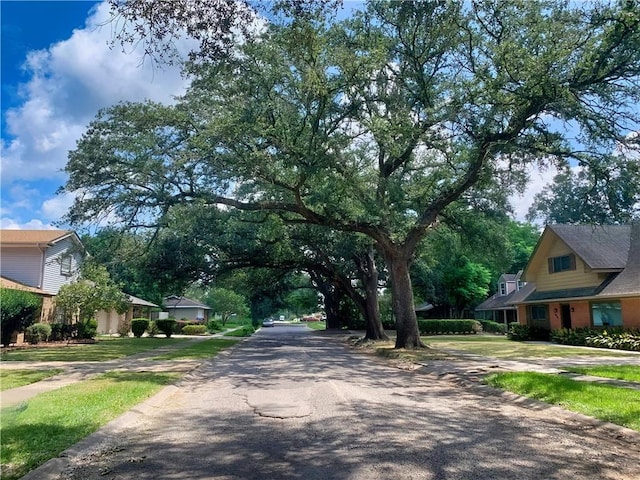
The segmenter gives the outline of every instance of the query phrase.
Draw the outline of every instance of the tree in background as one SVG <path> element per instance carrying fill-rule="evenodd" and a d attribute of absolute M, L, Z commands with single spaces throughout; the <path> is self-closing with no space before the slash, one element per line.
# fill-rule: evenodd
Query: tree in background
<path fill-rule="evenodd" d="M 1 344 L 6 347 L 11 343 L 11 339 L 14 332 L 23 330 L 33 323 L 37 318 L 42 306 L 42 298 L 35 294 L 27 291 L 3 288 L 0 288 L 0 306 Z"/>
<path fill-rule="evenodd" d="M 125 313 L 130 305 L 129 299 L 121 290 L 120 286 L 112 281 L 108 272 L 105 267 L 90 261 L 85 261 L 82 266 L 80 276 L 76 282 L 61 286 L 56 298 L 56 306 L 64 310 L 68 323 L 76 323 L 87 331 L 96 330 L 89 325 L 95 322 L 94 315 L 101 310 L 109 311 L 113 309 L 120 314 Z"/>
<path fill-rule="evenodd" d="M 194 82 L 178 105 L 122 104 L 101 112 L 69 156 L 67 191 L 84 190 L 66 217 L 72 224 L 96 220 L 109 211 L 128 225 L 161 224 L 172 205 L 197 203 L 281 214 L 289 222 L 305 222 L 333 230 L 360 233 L 369 237 L 386 263 L 393 295 L 397 348 L 421 347 L 409 270 L 420 242 L 434 231 L 446 209 L 472 190 L 482 198 L 496 177 L 506 186 L 523 187 L 527 165 L 534 163 L 563 165 L 573 158 L 585 163 L 598 161 L 619 142 L 628 142 L 628 132 L 638 130 L 637 100 L 640 95 L 640 15 L 635 1 L 618 4 L 504 1 L 498 5 L 490 2 L 369 2 L 366 11 L 340 22 L 313 13 L 266 25 L 260 41 L 238 44 L 241 54 L 191 66 Z M 578 135 L 570 135 L 551 118 L 571 125 Z"/>
<path fill-rule="evenodd" d="M 602 162 L 592 162 L 577 169 L 565 169 L 553 178 L 553 182 L 536 195 L 527 215 L 528 220 L 533 221 L 540 219 L 545 223 L 595 224 L 626 224 L 640 217 L 640 162 L 636 155 L 635 159 L 622 156 L 610 156 Z"/>
<path fill-rule="evenodd" d="M 245 298 L 241 295 L 225 288 L 217 287 L 208 291 L 205 295 L 203 300 L 207 305 L 211 307 L 215 315 L 220 315 L 222 325 L 225 326 L 227 322 L 232 315 L 236 315 L 241 318 L 248 316 L 249 312 Z"/>
<path fill-rule="evenodd" d="M 446 269 L 443 276 L 443 282 L 449 301 L 452 306 L 452 318 L 459 318 L 464 316 L 465 309 L 469 306 L 478 303 L 486 298 L 489 291 L 489 284 L 491 277 L 489 270 L 481 264 L 469 261 L 467 257 L 460 257 L 450 264 Z"/>

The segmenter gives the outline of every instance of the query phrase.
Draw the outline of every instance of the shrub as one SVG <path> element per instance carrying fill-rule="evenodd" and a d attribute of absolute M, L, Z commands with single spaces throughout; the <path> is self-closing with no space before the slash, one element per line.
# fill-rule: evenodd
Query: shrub
<path fill-rule="evenodd" d="M 71 338 L 77 334 L 77 324 L 57 323 L 53 323 L 51 326 L 51 334 L 49 338 L 52 341 L 58 341 L 67 340 Z"/>
<path fill-rule="evenodd" d="M 123 318 L 118 322 L 117 333 L 118 333 L 120 337 L 128 337 L 131 330 L 131 321 L 125 318 Z"/>
<path fill-rule="evenodd" d="M 201 335 L 205 333 L 207 328 L 205 325 L 200 324 L 198 325 L 187 325 L 182 328 L 182 334 L 187 335 Z"/>
<path fill-rule="evenodd" d="M 484 332 L 502 334 L 506 332 L 505 324 L 487 320 L 479 320 L 480 323 Z"/>
<path fill-rule="evenodd" d="M 247 337 L 252 335 L 255 331 L 255 329 L 251 326 L 247 325 L 243 326 L 243 327 L 227 333 L 226 332 L 225 336 L 240 337 Z"/>
<path fill-rule="evenodd" d="M 156 320 L 156 324 L 159 330 L 164 333 L 167 338 L 171 337 L 174 331 L 176 323 L 176 320 L 172 318 L 166 319 L 160 319 Z"/>
<path fill-rule="evenodd" d="M 36 344 L 42 341 L 47 341 L 51 334 L 52 330 L 51 325 L 44 323 L 36 323 L 26 328 L 25 332 L 25 336 L 27 341 L 32 344 Z"/>
<path fill-rule="evenodd" d="M 0 288 L 0 320 L 0 333 L 2 345 L 7 347 L 11 342 L 11 338 L 14 331 L 19 331 L 32 324 L 39 314 L 42 304 L 42 300 L 39 296 L 27 291 Z"/>
<path fill-rule="evenodd" d="M 97 332 L 98 323 L 96 319 L 89 319 L 85 321 L 78 322 L 77 326 L 78 338 L 85 339 L 90 339 L 94 338 Z"/>
<path fill-rule="evenodd" d="M 223 329 L 222 325 L 217 321 L 216 320 L 212 320 L 208 322 L 207 326 L 207 330 L 211 333 L 222 331 Z"/>
<path fill-rule="evenodd" d="M 479 321 L 471 319 L 423 319 L 418 321 L 418 325 L 420 334 L 425 335 L 454 334 L 475 334 L 482 331 L 482 326 Z"/>
<path fill-rule="evenodd" d="M 598 335 L 590 336 L 586 337 L 586 345 L 592 347 L 615 349 L 634 351 L 640 351 L 640 332 L 635 332 L 609 333 L 606 329 Z"/>
<path fill-rule="evenodd" d="M 146 318 L 135 318 L 131 320 L 131 329 L 133 334 L 136 338 L 140 338 L 145 332 L 149 326 L 149 320 Z"/>
<path fill-rule="evenodd" d="M 508 324 L 510 328 L 507 335 L 510 340 L 519 341 L 529 341 L 533 340 L 544 341 L 549 341 L 550 337 L 550 330 L 545 328 L 526 325 L 521 325 L 517 323 Z"/>
<path fill-rule="evenodd" d="M 156 336 L 160 331 L 155 321 L 151 320 L 147 329 L 147 332 L 148 336 L 152 338 Z"/>

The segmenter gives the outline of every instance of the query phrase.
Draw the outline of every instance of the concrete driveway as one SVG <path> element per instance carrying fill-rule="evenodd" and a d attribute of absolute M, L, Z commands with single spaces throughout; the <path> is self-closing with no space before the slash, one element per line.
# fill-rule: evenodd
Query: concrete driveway
<path fill-rule="evenodd" d="M 551 479 L 636 480 L 640 479 L 640 434 L 507 394 L 498 396 L 493 389 L 458 383 L 422 370 L 400 370 L 379 359 L 353 351 L 338 340 L 300 327 L 278 327 L 262 330 L 227 354 L 205 363 L 187 375 L 179 385 L 166 388 L 162 393 L 115 421 L 49 463 L 27 475 L 26 479 L 120 480 L 125 479 L 247 479 L 341 479 L 364 480 L 384 479 L 483 480 L 491 479 L 528 480 Z"/>

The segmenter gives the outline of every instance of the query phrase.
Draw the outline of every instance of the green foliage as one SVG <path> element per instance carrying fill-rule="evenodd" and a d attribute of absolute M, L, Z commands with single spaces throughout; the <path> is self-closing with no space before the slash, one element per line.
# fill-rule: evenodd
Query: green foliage
<path fill-rule="evenodd" d="M 605 330 L 599 335 L 586 337 L 585 342 L 587 346 L 593 347 L 615 349 L 633 351 L 640 351 L 640 332 L 631 333 L 627 332 L 623 333 L 610 333 Z"/>
<path fill-rule="evenodd" d="M 420 319 L 418 322 L 420 333 L 422 335 L 435 335 L 458 334 L 475 334 L 482 331 L 482 327 L 479 321 L 470 319 Z"/>
<path fill-rule="evenodd" d="M 253 326 L 245 325 L 240 328 L 224 334 L 225 336 L 236 337 L 246 337 L 251 336 L 255 332 L 255 328 Z"/>
<path fill-rule="evenodd" d="M 201 325 L 187 325 L 182 328 L 182 332 L 181 333 L 185 335 L 201 335 L 205 334 L 207 330 L 207 326 L 203 325 L 199 324 Z"/>
<path fill-rule="evenodd" d="M 1 338 L 2 345 L 7 346 L 10 344 L 12 333 L 23 329 L 30 325 L 37 317 L 40 311 L 42 304 L 42 298 L 33 293 L 19 290 L 0 288 L 0 312 Z"/>
<path fill-rule="evenodd" d="M 35 323 L 26 328 L 25 333 L 25 338 L 28 342 L 32 344 L 36 344 L 42 341 L 47 341 L 52 333 L 52 329 L 50 325 L 45 323 Z"/>
<path fill-rule="evenodd" d="M 173 334 L 176 324 L 176 320 L 171 318 L 166 319 L 159 319 L 155 321 L 156 325 L 161 332 L 168 338 Z"/>
<path fill-rule="evenodd" d="M 140 338 L 145 332 L 149 327 L 150 321 L 146 318 L 135 318 L 131 320 L 131 329 L 133 334 L 136 338 Z"/>
<path fill-rule="evenodd" d="M 487 296 L 489 290 L 490 274 L 489 269 L 478 263 L 471 262 L 465 257 L 460 257 L 457 262 L 451 264 L 450 268 L 444 272 L 443 280 L 450 302 L 460 311 L 465 307 L 482 300 Z"/>
<path fill-rule="evenodd" d="M 50 339 L 52 341 L 60 341 L 69 339 L 77 334 L 77 324 L 69 324 L 57 322 L 50 325 L 52 329 Z"/>
<path fill-rule="evenodd" d="M 117 331 L 117 332 L 121 338 L 123 338 L 128 337 L 130 332 L 131 332 L 131 321 L 125 317 L 120 319 L 118 324 Z"/>
<path fill-rule="evenodd" d="M 521 341 L 549 341 L 551 332 L 548 329 L 540 327 L 535 327 L 527 325 L 521 325 L 516 322 L 509 324 L 509 330 L 507 333 L 508 340 Z"/>
<path fill-rule="evenodd" d="M 223 330 L 224 327 L 217 321 L 215 320 L 210 320 L 207 325 L 207 330 L 211 333 L 215 333 Z"/>
<path fill-rule="evenodd" d="M 502 334 L 506 333 L 506 329 L 505 324 L 487 320 L 477 320 L 481 323 L 483 331 L 489 333 L 495 333 Z"/>
<path fill-rule="evenodd" d="M 153 338 L 154 337 L 160 333 L 160 331 L 155 321 L 151 320 L 147 329 L 147 333 L 149 337 Z"/>
<path fill-rule="evenodd" d="M 130 303 L 129 299 L 120 291 L 120 286 L 114 283 L 105 267 L 91 262 L 84 262 L 80 278 L 77 282 L 62 285 L 56 297 L 56 305 L 66 312 L 68 323 L 73 323 L 74 317 L 81 322 L 85 322 L 93 317 L 97 311 L 102 310 L 109 311 L 113 309 L 121 314 L 128 310 Z"/>
<path fill-rule="evenodd" d="M 210 290 L 206 295 L 204 301 L 207 305 L 211 307 L 213 312 L 221 317 L 221 322 L 224 327 L 232 314 L 243 318 L 249 314 L 249 308 L 247 307 L 246 300 L 243 296 L 231 290 L 224 288 L 218 287 Z"/>
<path fill-rule="evenodd" d="M 98 322 L 95 318 L 90 318 L 83 321 L 79 321 L 77 324 L 77 334 L 78 338 L 83 339 L 92 339 L 97 335 Z"/>

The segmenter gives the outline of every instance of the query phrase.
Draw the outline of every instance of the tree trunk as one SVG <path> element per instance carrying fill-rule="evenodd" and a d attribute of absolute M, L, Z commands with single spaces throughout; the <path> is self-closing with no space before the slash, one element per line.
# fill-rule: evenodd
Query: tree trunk
<path fill-rule="evenodd" d="M 327 294 L 325 290 L 324 295 L 324 306 L 326 318 L 326 329 L 340 329 L 340 300 L 334 292 Z"/>
<path fill-rule="evenodd" d="M 378 298 L 378 280 L 379 276 L 375 261 L 373 248 L 371 248 L 367 254 L 365 260 L 365 264 L 359 264 L 365 289 L 365 308 L 366 332 L 365 339 L 374 340 L 389 340 L 384 330 L 380 317 Z"/>
<path fill-rule="evenodd" d="M 410 258 L 407 257 L 399 247 L 395 249 L 384 251 L 384 255 L 390 275 L 392 290 L 392 299 L 393 311 L 396 323 L 396 349 L 403 348 L 412 349 L 425 347 L 420 338 L 415 310 L 411 279 L 409 273 Z"/>

